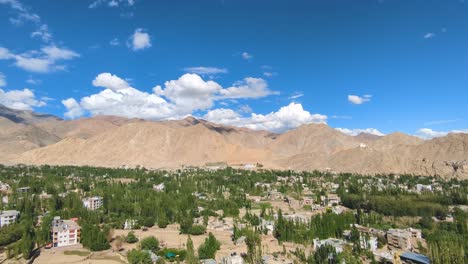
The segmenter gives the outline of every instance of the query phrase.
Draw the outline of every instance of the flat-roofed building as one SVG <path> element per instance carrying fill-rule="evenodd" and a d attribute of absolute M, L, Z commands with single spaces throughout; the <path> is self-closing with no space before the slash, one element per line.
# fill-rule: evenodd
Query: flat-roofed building
<path fill-rule="evenodd" d="M 61 220 L 60 217 L 55 217 L 52 223 L 51 229 L 52 245 L 54 247 L 59 247 L 75 245 L 80 243 L 81 227 L 73 220 Z"/>
<path fill-rule="evenodd" d="M 412 238 L 412 233 L 409 231 L 405 229 L 389 229 L 387 232 L 387 242 L 390 247 L 405 250 L 411 250 L 412 248 L 411 240 Z"/>
<path fill-rule="evenodd" d="M 90 197 L 83 199 L 83 206 L 88 209 L 91 210 L 95 210 L 99 208 L 103 205 L 103 198 L 99 196 L 93 196 L 95 197 Z"/>

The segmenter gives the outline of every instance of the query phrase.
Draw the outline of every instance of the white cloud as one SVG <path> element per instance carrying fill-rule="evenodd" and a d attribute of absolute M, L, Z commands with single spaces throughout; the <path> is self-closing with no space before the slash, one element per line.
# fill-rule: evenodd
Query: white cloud
<path fill-rule="evenodd" d="M 26 81 L 26 83 L 34 85 L 37 85 L 41 83 L 41 80 L 37 79 L 34 79 L 30 76 Z"/>
<path fill-rule="evenodd" d="M 210 75 L 223 74 L 228 73 L 228 70 L 224 68 L 210 67 L 206 67 L 200 66 L 198 67 L 188 67 L 184 69 L 185 72 L 198 74 L 201 75 Z"/>
<path fill-rule="evenodd" d="M 276 72 L 265 72 L 262 74 L 266 77 L 272 77 L 278 75 L 278 73 Z"/>
<path fill-rule="evenodd" d="M 124 80 L 115 75 L 113 75 L 110 73 L 101 73 L 93 80 L 92 84 L 97 87 L 103 87 L 112 90 L 116 91 L 121 89 L 125 89 L 130 87 L 128 83 Z"/>
<path fill-rule="evenodd" d="M 348 101 L 354 104 L 355 104 L 359 105 L 370 101 L 372 96 L 370 95 L 365 95 L 361 97 L 362 96 L 354 95 L 348 95 Z"/>
<path fill-rule="evenodd" d="M 222 89 L 221 85 L 213 81 L 204 81 L 198 74 L 185 74 L 177 80 L 173 80 L 165 82 L 165 88 L 163 89 L 159 86 L 157 86 L 153 89 L 155 94 L 163 96 L 167 98 L 176 105 L 178 109 L 189 113 L 194 110 L 198 109 L 202 110 L 207 109 L 212 107 L 214 99 L 214 95 L 220 92 Z"/>
<path fill-rule="evenodd" d="M 2 87 L 6 86 L 6 77 L 1 71 L 0 73 L 0 87 Z"/>
<path fill-rule="evenodd" d="M 154 87 L 152 93 L 141 91 L 130 86 L 127 81 L 115 75 L 108 73 L 101 73 L 93 80 L 92 85 L 106 88 L 99 93 L 84 97 L 77 101 L 83 112 L 76 111 L 69 114 L 67 113 L 67 117 L 76 117 L 80 114 L 84 114 L 88 112 L 92 115 L 98 115 L 102 114 L 129 117 L 135 117 L 155 120 L 168 119 L 175 119 L 183 117 L 197 111 L 203 111 L 212 108 L 216 100 L 221 103 L 231 97 L 242 98 L 261 97 L 259 90 L 265 96 L 272 93 L 264 93 L 267 89 L 266 82 L 262 82 L 254 78 L 246 78 L 241 84 L 252 87 L 252 91 L 246 92 L 238 92 L 244 90 L 243 86 L 237 87 L 241 90 L 229 89 L 237 86 L 235 86 L 225 89 L 219 84 L 211 80 L 206 81 L 196 74 L 185 74 L 176 80 L 172 80 L 165 82 L 163 87 L 159 86 Z M 70 105 L 66 109 L 79 109 L 76 105 L 72 108 L 72 101 L 66 101 Z M 251 108 L 241 107 L 242 111 L 247 112 L 251 112 Z"/>
<path fill-rule="evenodd" d="M 72 119 L 75 118 L 83 116 L 84 112 L 84 111 L 80 105 L 76 100 L 72 98 L 69 98 L 65 100 L 62 100 L 62 104 L 66 107 L 67 111 L 64 114 L 64 116 Z"/>
<path fill-rule="evenodd" d="M 0 4 L 4 4 L 9 6 L 12 10 L 16 17 L 10 17 L 9 19 L 10 23 L 18 26 L 30 21 L 32 23 L 38 28 L 31 33 L 31 37 L 39 37 L 42 41 L 46 42 L 50 42 L 52 38 L 52 34 L 51 34 L 47 25 L 45 24 L 41 24 L 41 20 L 40 16 L 32 12 L 27 8 L 18 0 L 0 0 Z"/>
<path fill-rule="evenodd" d="M 468 129 L 457 130 L 445 131 L 436 131 L 429 128 L 422 128 L 417 131 L 416 136 L 417 136 L 424 139 L 430 139 L 438 137 L 442 137 L 447 135 L 451 133 L 468 133 Z"/>
<path fill-rule="evenodd" d="M 245 127 L 255 130 L 266 130 L 280 133 L 297 127 L 305 124 L 318 123 L 326 123 L 327 119 L 327 116 L 319 114 L 312 114 L 309 112 L 304 110 L 301 104 L 295 103 L 290 103 L 289 105 L 281 107 L 278 111 L 269 113 L 265 115 L 252 113 L 249 117 L 243 117 L 238 113 L 230 109 L 219 108 L 209 111 L 202 117 L 208 120 L 217 123 L 236 126 Z"/>
<path fill-rule="evenodd" d="M 249 60 L 253 58 L 253 56 L 247 52 L 242 52 L 241 57 L 245 60 Z"/>
<path fill-rule="evenodd" d="M 258 98 L 267 96 L 273 94 L 279 94 L 278 92 L 268 89 L 268 84 L 264 79 L 258 78 L 248 77 L 243 80 L 235 83 L 232 87 L 227 88 L 220 91 L 221 98 L 228 99 L 251 98 Z"/>
<path fill-rule="evenodd" d="M 65 48 L 60 48 L 54 45 L 44 46 L 40 51 L 35 50 L 29 51 L 21 54 L 17 54 L 11 53 L 7 48 L 0 47 L 0 59 L 7 60 L 15 60 L 14 65 L 20 68 L 31 72 L 46 73 L 54 71 L 64 70 L 67 67 L 64 65 L 58 64 L 59 61 L 68 60 L 81 56 L 79 54 L 69 49 Z"/>
<path fill-rule="evenodd" d="M 113 39 L 108 43 L 112 46 L 116 46 L 120 45 L 120 42 L 118 38 L 115 38 Z"/>
<path fill-rule="evenodd" d="M 435 37 L 437 35 L 435 33 L 431 32 L 427 33 L 422 37 L 425 39 L 430 39 Z"/>
<path fill-rule="evenodd" d="M 360 134 L 361 133 L 365 133 L 380 136 L 384 136 L 385 134 L 381 132 L 377 129 L 373 128 L 360 129 L 356 129 L 338 128 L 334 128 L 337 130 L 341 132 L 350 136 L 356 136 Z"/>
<path fill-rule="evenodd" d="M 34 38 L 39 38 L 44 42 L 50 42 L 52 38 L 52 34 L 51 34 L 47 25 L 46 24 L 42 24 L 44 25 L 39 26 L 39 28 L 35 31 L 31 33 L 31 37 Z"/>
<path fill-rule="evenodd" d="M 37 99 L 33 91 L 26 88 L 22 90 L 15 90 L 5 91 L 0 88 L 0 104 L 10 108 L 21 110 L 32 110 L 33 107 L 41 107 L 47 105 L 44 101 Z"/>
<path fill-rule="evenodd" d="M 123 3 L 124 3 L 128 6 L 133 6 L 135 2 L 135 0 L 94 0 L 90 5 L 89 3 L 88 8 L 93 9 L 105 4 L 110 7 L 116 7 Z"/>
<path fill-rule="evenodd" d="M 148 48 L 152 46 L 151 42 L 150 35 L 147 33 L 141 28 L 137 28 L 134 32 L 130 37 L 130 41 L 129 46 L 130 47 L 135 51 L 136 51 Z"/>
<path fill-rule="evenodd" d="M 295 92 L 294 94 L 288 97 L 288 99 L 296 99 L 301 97 L 305 95 L 304 94 L 299 92 Z"/>

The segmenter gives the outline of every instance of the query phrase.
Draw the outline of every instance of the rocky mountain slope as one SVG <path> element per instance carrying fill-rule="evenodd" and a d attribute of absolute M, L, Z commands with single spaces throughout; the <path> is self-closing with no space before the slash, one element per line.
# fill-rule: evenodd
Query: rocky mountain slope
<path fill-rule="evenodd" d="M 327 170 L 371 174 L 390 173 L 426 175 L 437 175 L 448 177 L 468 178 L 468 134 L 451 134 L 445 137 L 425 141 L 419 138 L 399 133 L 395 133 L 382 137 L 365 134 L 349 136 L 323 124 L 304 125 L 282 134 L 276 134 L 264 131 L 255 131 L 244 128 L 225 126 L 189 117 L 187 119 L 157 122 L 108 116 L 103 116 L 67 121 L 51 116 L 25 111 L 9 110 L 2 106 L 0 118 L 0 162 L 10 164 L 18 163 L 35 164 L 64 164 L 118 167 L 119 166 L 143 166 L 151 168 L 175 168 L 184 165 L 203 165 L 208 162 L 226 162 L 230 164 L 260 163 L 269 168 L 304 170 Z"/>

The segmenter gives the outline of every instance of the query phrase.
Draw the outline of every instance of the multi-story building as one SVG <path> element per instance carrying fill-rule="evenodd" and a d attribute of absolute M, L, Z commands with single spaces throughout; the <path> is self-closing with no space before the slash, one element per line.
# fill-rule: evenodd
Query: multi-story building
<path fill-rule="evenodd" d="M 9 225 L 16 222 L 18 218 L 19 212 L 20 211 L 12 210 L 9 210 L 5 211 L 0 211 L 0 227 L 8 226 Z"/>
<path fill-rule="evenodd" d="M 409 252 L 412 248 L 412 244 L 411 241 L 412 237 L 412 233 L 408 230 L 404 229 L 389 229 L 387 232 L 387 239 L 388 245 L 392 248 L 394 248 L 404 250 L 409 250 Z"/>
<path fill-rule="evenodd" d="M 340 239 L 332 238 L 322 240 L 316 239 L 313 240 L 314 244 L 314 250 L 316 250 L 320 247 L 326 245 L 327 245 L 331 246 L 335 248 L 336 253 L 340 253 L 344 251 L 345 247 L 349 245 L 346 241 Z"/>
<path fill-rule="evenodd" d="M 52 247 L 59 247 L 75 245 L 80 243 L 81 227 L 76 223 L 76 219 L 68 220 L 61 220 L 60 217 L 55 217 L 52 223 L 51 231 L 52 243 Z"/>
<path fill-rule="evenodd" d="M 88 209 L 91 210 L 95 210 L 99 208 L 103 205 L 103 198 L 99 196 L 95 196 L 93 197 L 84 198 L 83 201 L 83 206 Z"/>

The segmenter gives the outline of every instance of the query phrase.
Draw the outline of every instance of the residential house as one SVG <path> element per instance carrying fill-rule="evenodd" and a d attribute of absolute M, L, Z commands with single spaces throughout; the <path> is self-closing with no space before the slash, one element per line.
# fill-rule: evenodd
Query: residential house
<path fill-rule="evenodd" d="M 103 204 L 103 198 L 99 196 L 95 196 L 91 197 L 85 198 L 83 200 L 83 205 L 86 209 L 93 210 L 99 209 Z"/>
<path fill-rule="evenodd" d="M 0 211 L 0 227 L 8 226 L 9 225 L 16 222 L 18 218 L 20 212 L 15 210 L 8 210 L 6 211 Z"/>
<path fill-rule="evenodd" d="M 54 220 L 52 222 L 51 234 L 52 240 L 52 247 L 59 247 L 75 245 L 80 243 L 81 228 L 76 222 L 77 219 L 69 220 L 61 220 L 60 217 L 54 217 Z"/>
<path fill-rule="evenodd" d="M 314 244 L 314 250 L 316 250 L 320 247 L 326 245 L 328 245 L 334 247 L 336 252 L 339 253 L 343 252 L 346 246 L 349 245 L 346 241 L 340 239 L 332 238 L 322 240 L 316 239 L 313 240 Z"/>
<path fill-rule="evenodd" d="M 227 256 L 222 258 L 220 263 L 223 264 L 244 264 L 244 262 L 243 258 L 235 253 L 234 253 L 230 255 L 232 256 Z"/>

